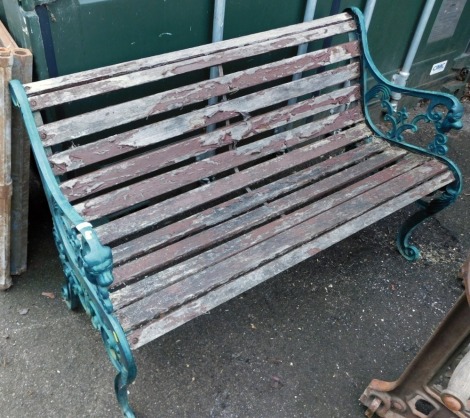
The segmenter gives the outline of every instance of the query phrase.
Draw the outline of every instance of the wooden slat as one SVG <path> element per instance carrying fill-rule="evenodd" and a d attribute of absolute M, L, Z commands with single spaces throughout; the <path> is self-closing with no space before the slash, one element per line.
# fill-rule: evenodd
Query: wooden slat
<path fill-rule="evenodd" d="M 237 277 L 248 273 L 261 265 L 274 259 L 326 232 L 352 219 L 361 215 L 398 195 L 410 189 L 417 184 L 429 180 L 447 170 L 444 165 L 435 161 L 431 161 L 426 164 L 386 182 L 380 186 L 361 193 L 355 198 L 329 208 L 318 215 L 313 211 L 308 215 L 309 207 L 295 213 L 303 212 L 307 214 L 301 216 L 301 223 L 296 222 L 294 226 L 250 248 L 245 247 L 240 253 L 193 276 L 174 284 L 131 305 L 116 312 L 117 317 L 126 332 L 150 321 L 159 316 L 180 306 Z M 243 236 L 247 238 L 251 235 L 263 234 L 268 230 L 273 230 L 272 226 L 268 224 Z M 285 224 L 293 215 L 289 215 L 280 223 Z M 385 171 L 378 173 L 384 175 Z"/>
<path fill-rule="evenodd" d="M 187 85 L 160 93 L 100 109 L 46 125 L 41 131 L 47 135 L 60 133 L 63 137 L 69 137 L 79 131 L 81 136 L 90 134 L 163 113 L 170 110 L 180 109 L 187 105 L 207 100 L 212 97 L 223 96 L 243 89 L 283 78 L 298 72 L 303 72 L 356 57 L 359 55 L 359 45 L 357 41 L 328 48 L 261 66 L 193 84 Z"/>
<path fill-rule="evenodd" d="M 276 198 L 280 196 L 301 188 L 322 178 L 347 168 L 388 148 L 387 144 L 383 141 L 373 141 L 323 161 L 315 165 L 296 172 L 232 199 L 224 202 L 202 212 L 195 214 L 138 238 L 124 243 L 113 248 L 113 258 L 115 266 L 141 255 L 160 248 L 186 236 L 222 222 L 239 215 Z"/>
<path fill-rule="evenodd" d="M 288 147 L 298 145 L 317 137 L 354 124 L 362 120 L 361 110 L 357 107 L 343 113 L 333 115 L 318 122 L 313 122 L 291 130 L 274 135 L 270 137 L 242 147 L 194 163 L 150 179 L 144 180 L 88 200 L 74 206 L 77 211 L 88 219 L 93 220 L 146 201 L 161 195 L 178 189 L 186 185 L 193 184 L 206 177 L 215 175 L 226 171 L 230 169 L 259 159 L 267 155 L 271 155 Z M 312 152 L 315 156 L 319 148 L 318 143 L 303 147 L 302 151 L 306 156 Z M 276 169 L 274 175 L 280 171 Z"/>
<path fill-rule="evenodd" d="M 206 313 L 215 307 L 231 299 L 253 287 L 299 263 L 368 226 L 406 206 L 416 201 L 417 198 L 422 197 L 444 186 L 452 181 L 452 175 L 447 172 L 371 210 L 362 215 L 347 222 L 337 228 L 298 248 L 233 281 L 214 289 L 210 293 L 203 296 L 134 331 L 128 333 L 127 337 L 132 349 L 136 349 L 198 316 Z"/>
<path fill-rule="evenodd" d="M 180 123 L 180 120 L 173 120 L 174 123 L 147 127 L 144 132 L 138 130 L 129 132 L 128 136 L 132 135 L 132 138 L 121 135 L 117 135 L 89 144 L 78 147 L 73 147 L 70 149 L 56 154 L 50 157 L 50 162 L 59 175 L 62 168 L 67 171 L 73 170 L 111 158 L 114 158 L 136 149 L 150 145 L 158 141 L 162 141 L 175 137 L 171 135 L 176 134 L 174 124 Z M 202 135 L 192 139 L 192 141 L 201 140 L 201 145 L 207 150 L 227 143 L 226 135 L 231 128 L 216 130 L 209 135 Z M 248 113 L 256 109 L 259 105 L 255 95 L 250 95 L 254 102 L 250 105 L 246 101 L 243 103 L 243 109 L 248 111 Z M 239 132 L 235 131 L 229 141 L 235 141 L 241 139 L 245 131 L 242 124 L 233 124 L 238 127 Z M 166 160 L 172 161 L 175 158 L 179 160 L 178 156 L 170 154 Z M 237 111 L 229 114 L 234 114 L 238 115 Z M 191 118 L 188 122 L 194 123 Z M 166 128 L 168 132 L 161 131 Z M 232 101 L 232 106 L 237 104 Z M 204 115 L 198 117 L 204 119 Z M 213 116 L 215 112 L 210 112 Z M 128 139 L 132 139 L 131 143 Z M 175 148 L 171 148 L 169 152 Z M 182 150 L 182 155 L 185 155 Z M 303 87 L 302 85 L 299 92 Z"/>
<path fill-rule="evenodd" d="M 86 196 L 153 172 L 163 168 L 219 148 L 236 143 L 240 147 L 245 140 L 253 136 L 284 125 L 288 122 L 292 123 L 322 112 L 333 109 L 340 105 L 355 102 L 360 96 L 360 86 L 353 86 L 317 97 L 312 98 L 278 110 L 274 110 L 265 114 L 251 118 L 248 123 L 243 121 L 219 129 L 215 131 L 134 157 L 105 167 L 62 183 L 60 187 L 65 195 L 73 201 Z"/>
<path fill-rule="evenodd" d="M 146 296 L 159 291 L 203 270 L 230 257 L 232 257 L 244 249 L 243 245 L 252 246 L 275 234 L 283 231 L 283 220 L 270 224 L 278 229 L 263 230 L 264 234 L 258 234 L 256 238 L 252 235 L 248 240 L 242 236 L 183 262 L 142 279 L 138 282 L 127 285 L 112 293 L 111 298 L 113 305 L 116 309 L 126 306 Z M 335 203 L 339 204 L 349 199 L 346 193 L 356 190 L 356 194 L 351 196 L 352 198 L 366 188 L 371 188 L 383 183 L 383 173 L 372 178 L 371 186 L 367 187 L 367 180 L 345 189 L 324 200 L 329 203 L 328 207 L 332 207 Z M 423 160 L 415 156 L 411 156 L 385 171 L 385 176 L 393 178 L 409 171 L 423 163 Z M 112 288 L 117 288 L 128 281 L 126 277 L 120 277 L 118 282 L 115 277 Z M 321 205 L 323 202 L 315 204 L 320 213 L 325 210 Z M 286 223 L 284 229 L 288 228 Z"/>
<path fill-rule="evenodd" d="M 236 59 L 243 58 L 311 41 L 354 30 L 356 26 L 350 14 L 341 14 L 321 19 L 224 41 L 195 47 L 165 54 L 86 71 L 41 81 L 26 85 L 26 90 L 29 96 L 34 96 L 38 100 L 38 96 L 45 93 L 53 97 L 53 92 L 57 91 L 54 103 L 62 103 L 81 97 L 89 97 L 79 89 L 84 84 L 92 85 L 96 92 L 84 91 L 92 95 L 141 84 L 173 75 L 221 64 Z M 61 97 L 60 91 L 73 92 L 71 97 L 67 93 Z"/>
<path fill-rule="evenodd" d="M 335 26 L 294 35 L 287 38 L 273 40 L 255 45 L 214 54 L 158 67 L 134 72 L 134 73 L 103 80 L 98 79 L 85 85 L 81 85 L 35 97 L 30 100 L 31 106 L 37 106 L 38 100 L 47 100 L 46 106 L 50 106 L 55 104 L 66 103 L 126 88 L 153 82 L 173 76 L 187 73 L 192 71 L 199 70 L 275 50 L 290 47 L 320 39 L 350 30 L 356 25 L 350 22 Z"/>
<path fill-rule="evenodd" d="M 195 210 L 199 206 L 209 203 L 217 199 L 254 184 L 269 177 L 292 169 L 321 155 L 340 149 L 345 146 L 358 142 L 372 133 L 364 123 L 359 125 L 300 150 L 290 152 L 272 160 L 260 164 L 196 189 L 166 200 L 135 212 L 122 218 L 117 219 L 96 228 L 98 234 L 104 243 L 109 244 L 146 228 L 153 226 L 166 219 L 190 210 Z"/>
<path fill-rule="evenodd" d="M 258 109 L 276 104 L 286 100 L 342 83 L 355 78 L 359 76 L 360 68 L 358 62 L 349 65 L 326 71 L 322 73 L 284 84 L 228 101 L 209 106 L 159 122 L 112 136 L 95 144 L 106 142 L 115 145 L 110 149 L 123 148 L 125 152 L 137 148 L 151 145 L 216 123 L 225 121 L 231 118 L 246 114 Z M 38 130 L 45 146 L 52 146 L 84 136 L 86 132 L 85 126 L 77 131 L 62 131 L 62 121 L 53 124 L 40 126 Z M 117 155 L 112 152 L 110 156 Z"/>
<path fill-rule="evenodd" d="M 323 179 L 313 184 L 289 194 L 235 218 L 193 235 L 144 256 L 135 259 L 113 270 L 114 277 L 117 284 L 126 281 L 132 281 L 139 277 L 161 269 L 182 259 L 193 255 L 205 249 L 216 245 L 233 237 L 280 216 L 286 212 L 290 212 L 299 207 L 310 203 L 336 191 L 354 180 L 358 179 L 403 156 L 407 152 L 400 150 L 389 150 L 389 153 L 382 154 L 363 163 L 345 170 L 335 175 Z M 294 214 L 288 216 L 288 220 L 282 219 L 283 228 L 288 227 L 292 218 L 298 221 Z M 345 199 L 345 194 L 342 190 L 340 198 Z M 329 206 L 321 203 L 321 210 Z"/>

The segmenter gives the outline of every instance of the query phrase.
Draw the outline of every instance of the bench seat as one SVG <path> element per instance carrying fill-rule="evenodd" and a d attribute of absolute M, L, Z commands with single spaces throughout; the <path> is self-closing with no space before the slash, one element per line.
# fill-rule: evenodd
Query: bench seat
<path fill-rule="evenodd" d="M 408 242 L 412 230 L 426 218 L 454 202 L 461 190 L 460 170 L 445 156 L 448 130 L 461 127 L 462 107 L 454 97 L 394 86 L 380 75 L 370 59 L 361 13 L 355 10 L 342 14 L 230 40 L 23 85 L 15 80 L 11 84 L 13 102 L 21 109 L 54 221 L 54 235 L 67 280 L 62 293 L 70 308 L 84 307 L 102 336 L 111 361 L 117 369 L 116 394 L 125 417 L 134 416 L 127 399 L 127 387 L 137 376 L 132 351 L 415 201 L 423 208 L 407 221 L 398 236 L 398 249 L 409 261 L 417 258 L 420 252 Z M 396 111 L 391 102 L 391 92 L 429 100 L 429 109 L 409 122 L 406 110 Z M 404 131 L 416 132 L 420 121 L 432 123 L 437 129 L 427 148 L 406 142 Z M 382 106 L 389 129 L 385 130 L 370 117 L 369 102 Z M 295 56 L 295 48 L 308 43 L 308 53 Z M 209 68 L 218 69 L 216 78 L 209 78 Z M 448 109 L 445 114 L 435 109 L 440 105 Z"/>
<path fill-rule="evenodd" d="M 111 298 L 118 319 L 123 327 L 132 348 L 137 348 L 178 326 L 328 247 L 376 221 L 452 182 L 454 178 L 445 165 L 432 159 L 407 153 L 376 140 L 372 140 L 344 153 L 317 162 L 301 170 L 290 172 L 256 188 L 245 190 L 244 194 L 231 198 L 230 190 L 220 188 L 216 182 L 207 185 L 197 198 L 204 202 L 212 198 L 211 193 L 225 192 L 228 200 L 208 208 L 197 214 L 183 217 L 113 248 L 115 262 Z M 333 144 L 337 146 L 350 133 L 356 142 L 367 132 L 363 124 L 330 138 L 323 147 L 314 147 L 312 156 L 302 149 L 284 154 L 263 164 L 284 164 L 291 169 L 303 159 L 313 157 Z M 239 172 L 229 176 L 230 184 L 245 176 Z M 174 218 L 174 213 L 161 211 L 161 218 Z M 252 172 L 259 175 L 261 171 L 257 166 Z M 183 194 L 172 199 L 188 199 Z M 126 222 L 126 216 L 119 221 Z"/>

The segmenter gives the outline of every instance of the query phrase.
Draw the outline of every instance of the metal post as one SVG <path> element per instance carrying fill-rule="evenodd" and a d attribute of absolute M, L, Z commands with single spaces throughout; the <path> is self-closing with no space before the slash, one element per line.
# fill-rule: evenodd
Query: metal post
<path fill-rule="evenodd" d="M 417 27 L 414 34 L 412 42 L 406 56 L 402 69 L 398 73 L 393 75 L 392 82 L 399 86 L 405 86 L 410 75 L 410 70 L 414 60 L 422 38 L 424 31 L 426 27 L 435 4 L 435 0 L 427 0 L 423 10 Z M 401 94 L 397 93 L 392 93 L 392 104 L 396 107 L 396 102 L 401 99 Z"/>
<path fill-rule="evenodd" d="M 215 0 L 214 11 L 213 26 L 212 41 L 213 43 L 218 42 L 223 40 L 224 24 L 225 16 L 226 0 Z M 210 77 L 211 79 L 215 78 L 219 76 L 219 70 L 218 66 L 214 66 L 210 68 Z M 209 98 L 209 105 L 217 104 L 217 97 Z"/>
<path fill-rule="evenodd" d="M 317 0 L 307 0 L 304 16 L 303 22 L 307 22 L 313 20 L 315 11 L 317 4 Z M 307 53 L 308 47 L 308 42 L 303 44 L 299 45 L 297 52 L 297 56 Z M 302 73 L 297 73 L 293 75 L 293 81 L 299 80 L 302 76 Z M 296 103 L 296 99 L 294 98 L 288 101 L 288 104 L 291 105 Z"/>
<path fill-rule="evenodd" d="M 215 0 L 214 9 L 213 27 L 212 36 L 212 43 L 218 42 L 223 40 L 224 25 L 225 17 L 226 0 Z M 214 66 L 210 68 L 210 79 L 217 78 L 220 74 L 219 68 L 218 66 Z M 198 161 L 211 156 L 215 155 L 215 151 L 209 151 L 205 153 L 196 157 L 197 162 Z M 208 105 L 215 105 L 218 101 L 218 97 L 211 97 L 208 101 Z M 206 131 L 211 132 L 215 131 L 216 125 L 208 125 Z M 203 179 L 203 182 L 207 182 L 207 179 Z"/>
<path fill-rule="evenodd" d="M 364 12 L 364 17 L 366 28 L 367 29 L 368 29 L 371 21 L 372 15 L 376 5 L 376 0 L 368 0 L 365 7 Z"/>

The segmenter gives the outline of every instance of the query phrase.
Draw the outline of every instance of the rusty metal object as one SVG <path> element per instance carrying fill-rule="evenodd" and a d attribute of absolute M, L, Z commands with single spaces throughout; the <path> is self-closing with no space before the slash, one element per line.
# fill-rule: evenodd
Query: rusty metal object
<path fill-rule="evenodd" d="M 371 417 L 375 415 L 386 418 L 428 418 L 470 417 L 470 303 L 470 256 L 462 267 L 461 273 L 466 289 L 466 293 L 462 295 L 425 345 L 396 382 L 390 382 L 373 379 L 359 400 L 368 408 L 366 416 Z"/>

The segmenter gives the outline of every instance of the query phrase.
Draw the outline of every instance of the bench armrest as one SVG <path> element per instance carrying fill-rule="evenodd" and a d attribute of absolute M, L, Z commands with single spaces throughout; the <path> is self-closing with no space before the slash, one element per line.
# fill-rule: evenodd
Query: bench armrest
<path fill-rule="evenodd" d="M 85 221 L 77 212 L 62 193 L 52 171 L 37 129 L 33 114 L 30 108 L 27 96 L 22 83 L 13 79 L 10 83 L 10 91 L 13 104 L 20 109 L 31 144 L 35 158 L 53 218 L 56 242 L 63 262 L 69 264 L 70 271 L 66 271 L 66 275 L 72 274 L 77 277 L 82 276 L 96 286 L 97 294 L 106 311 L 112 312 L 112 305 L 109 299 L 108 287 L 112 284 L 113 278 L 111 273 L 113 262 L 111 249 L 101 244 L 98 237 L 91 224 Z M 83 269 L 85 274 L 74 274 L 72 270 Z"/>
<path fill-rule="evenodd" d="M 424 148 L 412 146 L 413 149 L 422 151 L 438 156 L 446 156 L 448 149 L 446 145 L 448 139 L 446 134 L 452 129 L 458 130 L 462 128 L 463 107 L 457 98 L 449 94 L 410 88 L 396 85 L 385 78 L 376 67 L 369 52 L 366 29 L 362 13 L 355 8 L 349 10 L 355 15 L 359 28 L 359 34 L 363 47 L 362 73 L 363 97 L 363 105 L 367 120 L 376 134 L 392 141 L 407 144 L 402 134 L 407 130 L 414 132 L 418 130 L 418 122 L 423 122 L 433 123 L 436 132 L 432 141 Z M 392 93 L 410 96 L 429 101 L 426 112 L 416 116 L 409 122 L 406 108 L 397 110 L 392 98 Z M 391 124 L 391 129 L 385 132 L 381 129 L 371 120 L 367 103 L 378 98 L 385 113 L 384 120 Z M 376 84 L 369 89 L 367 86 L 369 75 L 375 80 Z M 443 107 L 447 110 L 444 112 L 437 110 L 438 107 Z"/>

